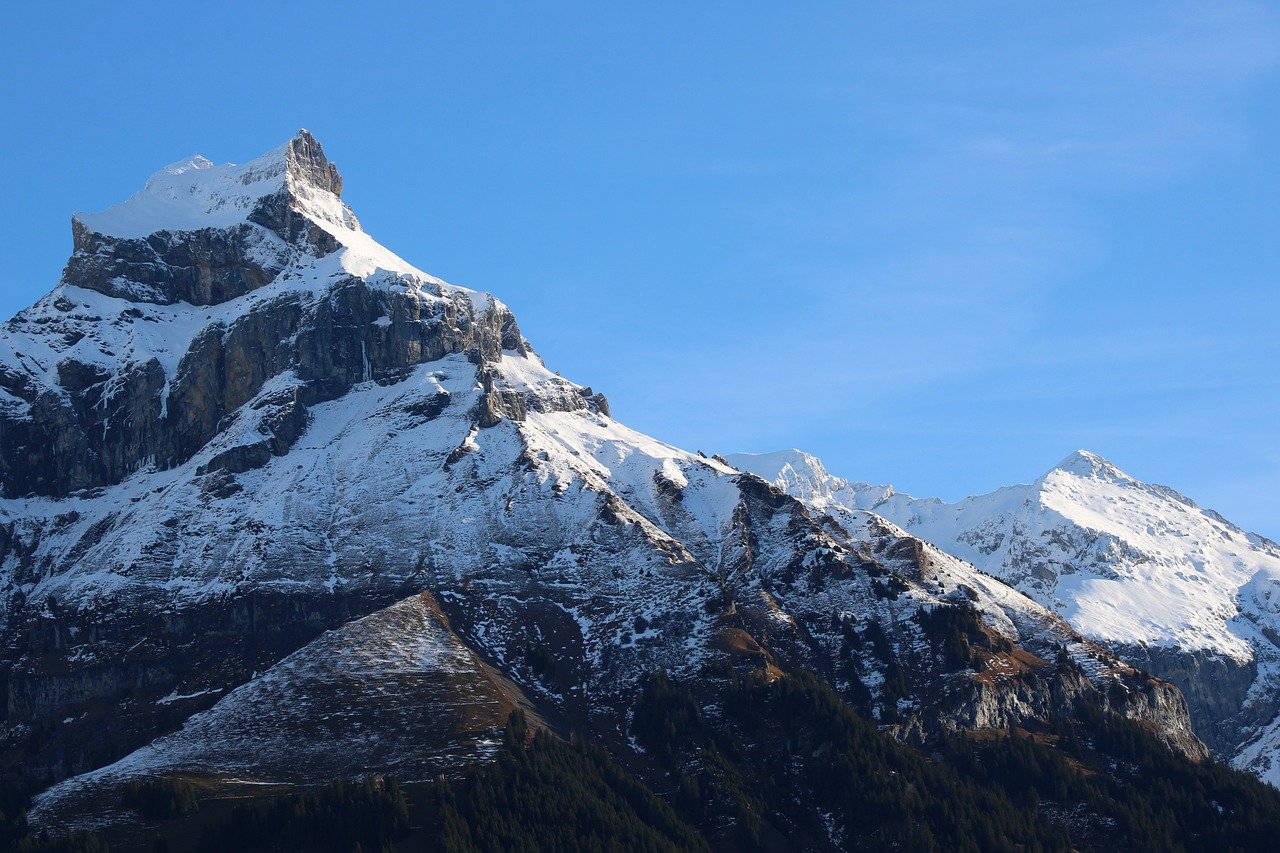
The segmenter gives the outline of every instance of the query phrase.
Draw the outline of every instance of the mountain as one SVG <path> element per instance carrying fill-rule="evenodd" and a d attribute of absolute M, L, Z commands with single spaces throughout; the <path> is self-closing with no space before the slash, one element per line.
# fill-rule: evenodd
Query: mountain
<path fill-rule="evenodd" d="M 409 782 L 454 778 L 512 745 L 512 711 L 540 730 L 587 735 L 638 774 L 656 773 L 653 754 L 635 739 L 636 703 L 657 674 L 704 689 L 698 719 L 720 718 L 720 736 L 784 765 L 793 742 L 784 731 L 742 728 L 723 702 L 803 682 L 814 709 L 836 704 L 826 725 L 879 737 L 933 750 L 974 732 L 1037 731 L 1041 743 L 1107 743 L 1108 725 L 1132 725 L 1189 774 L 1207 757 L 1176 687 L 1133 668 L 1034 600 L 870 512 L 848 511 L 837 522 L 754 475 L 639 434 L 612 418 L 606 398 L 547 369 L 500 300 L 431 278 L 373 241 L 341 199 L 341 175 L 305 130 L 281 147 L 240 167 L 192 157 L 161 170 L 129 201 L 73 220 L 74 251 L 56 288 L 0 330 L 0 625 L 5 716 L 0 732 L 0 768 L 39 793 L 30 816 L 37 827 L 107 826 L 133 819 L 119 805 L 142 780 L 181 778 L 242 796 L 265 783 L 307 785 L 390 772 Z M 804 793 L 799 779 L 794 815 L 752 795 L 780 834 L 800 822 L 839 835 Z M 673 778 L 714 771 L 700 745 Z M 748 820 L 697 812 L 714 829 Z M 1104 751 L 1087 759 L 1104 768 L 1121 759 Z"/>
<path fill-rule="evenodd" d="M 852 482 L 830 475 L 815 457 L 798 451 L 728 457 L 739 468 L 759 474 L 819 512 L 842 518 L 869 510 L 1010 584 L 1066 618 L 1081 633 L 1114 649 L 1124 660 L 1178 684 L 1188 698 L 1197 732 L 1218 754 L 1278 785 L 1280 778 L 1280 545 L 1245 531 L 1166 486 L 1143 483 L 1096 454 L 1081 449 L 1030 484 L 1011 486 L 951 504 L 897 493 L 891 487 Z"/>

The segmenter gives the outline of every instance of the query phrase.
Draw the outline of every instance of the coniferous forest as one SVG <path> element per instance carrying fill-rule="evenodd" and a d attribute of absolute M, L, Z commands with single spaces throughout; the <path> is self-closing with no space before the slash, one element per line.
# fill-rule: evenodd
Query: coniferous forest
<path fill-rule="evenodd" d="M 655 672 L 647 679 L 629 714 L 635 746 L 613 755 L 597 742 L 558 735 L 529 723 L 521 712 L 512 714 L 493 761 L 432 782 L 407 784 L 379 777 L 250 800 L 208 819 L 194 832 L 189 821 L 200 808 L 194 787 L 178 779 L 159 779 L 126 787 L 121 804 L 149 820 L 150 836 L 112 839 L 87 833 L 55 838 L 23 836 L 19 820 L 7 819 L 5 843 L 19 851 L 100 851 L 109 849 L 291 851 L 671 851 L 764 850 L 1060 851 L 1079 850 L 1200 851 L 1271 850 L 1280 834 L 1280 791 L 1216 762 L 1195 763 L 1173 752 L 1144 727 L 1091 706 L 1040 730 L 971 731 L 922 750 L 888 737 L 817 678 L 802 673 L 765 679 L 761 670 L 740 671 L 726 665 L 684 681 Z M 9 791 L 5 814 L 21 815 L 22 797 Z"/>

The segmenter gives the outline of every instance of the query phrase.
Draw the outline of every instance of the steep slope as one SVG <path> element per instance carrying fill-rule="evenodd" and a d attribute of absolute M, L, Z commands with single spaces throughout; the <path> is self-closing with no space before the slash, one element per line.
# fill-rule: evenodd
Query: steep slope
<path fill-rule="evenodd" d="M 341 771 L 393 769 L 402 750 L 423 775 L 454 771 L 485 726 L 435 741 L 411 730 L 387 739 L 393 750 L 351 733 L 341 767 L 307 758 L 292 736 L 360 715 L 380 728 L 399 724 L 415 700 L 433 707 L 533 702 L 550 717 L 626 745 L 625 711 L 642 676 L 658 668 L 687 676 L 724 657 L 745 665 L 818 671 L 898 736 L 923 743 L 955 728 L 998 727 L 1067 713 L 1087 701 L 1143 721 L 1187 755 L 1202 756 L 1177 689 L 1133 671 L 1028 598 L 871 516 L 832 525 L 757 477 L 640 435 L 612 419 L 604 398 L 547 370 L 500 301 L 431 278 L 376 244 L 340 200 L 339 174 L 307 132 L 249 165 L 216 167 L 200 157 L 165 169 L 122 206 L 74 219 L 75 252 L 57 289 L 6 325 L 0 338 L 0 579 L 6 703 L 2 763 L 43 785 L 123 761 L 49 791 L 36 811 L 68 825 L 93 788 L 168 769 L 264 780 L 324 780 Z M 384 660 L 358 650 L 404 647 Z M 420 614 L 424 592 L 440 609 Z"/>
<path fill-rule="evenodd" d="M 758 473 L 818 510 L 840 516 L 868 509 L 1011 584 L 1062 615 L 1080 632 L 1117 650 L 1124 659 L 1177 683 L 1188 696 L 1198 732 L 1221 754 L 1274 783 L 1280 781 L 1280 649 L 1280 586 L 1280 546 L 1248 533 L 1168 487 L 1142 483 L 1095 454 L 1078 450 L 1032 484 L 1012 486 L 952 504 L 895 493 L 891 487 L 850 482 L 828 474 L 818 459 L 797 451 L 760 455 L 738 454 L 729 459 L 738 467 Z"/>
<path fill-rule="evenodd" d="M 31 817 L 37 825 L 64 826 L 81 823 L 85 814 L 108 819 L 118 811 L 122 783 L 142 777 L 177 773 L 211 778 L 234 787 L 265 780 L 284 783 L 356 777 L 372 769 L 412 781 L 423 768 L 458 766 L 488 758 L 500 742 L 507 717 L 517 707 L 531 713 L 533 709 L 518 688 L 478 658 L 452 631 L 430 594 L 424 593 L 332 630 L 235 690 L 209 710 L 192 716 L 178 732 L 161 737 L 114 764 L 64 782 L 42 797 Z M 159 702 L 173 702 L 184 698 L 171 693 Z"/>

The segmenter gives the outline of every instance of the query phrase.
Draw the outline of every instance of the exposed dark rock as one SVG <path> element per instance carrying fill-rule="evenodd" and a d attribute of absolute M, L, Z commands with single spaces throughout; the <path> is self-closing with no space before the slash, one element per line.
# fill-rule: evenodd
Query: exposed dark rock
<path fill-rule="evenodd" d="M 1051 656 L 1053 642 L 1080 642 L 1063 622 L 1034 622 L 1040 611 L 1006 635 L 973 637 L 974 660 L 1000 662 L 987 672 L 943 670 L 913 616 L 932 599 L 933 551 L 885 526 L 863 542 L 756 476 L 726 472 L 722 458 L 666 457 L 642 477 L 611 483 L 588 441 L 568 442 L 557 458 L 550 437 L 571 422 L 609 430 L 605 396 L 545 373 L 505 306 L 408 273 L 373 272 L 362 278 L 323 264 L 324 275 L 292 290 L 287 264 L 337 249 L 331 233 L 301 211 L 310 193 L 340 193 L 341 178 L 308 133 L 289 143 L 285 190 L 260 201 L 245 225 L 120 240 L 80 229 L 66 282 L 128 300 L 131 306 L 110 321 L 73 299 L 10 321 L 15 337 L 37 324 L 66 348 L 77 333 L 96 343 L 99 324 L 155 322 L 156 305 L 188 303 L 182 353 L 94 359 L 63 350 L 54 381 L 18 361 L 0 368 L 0 486 L 5 497 L 50 496 L 78 509 L 44 518 L 0 518 L 0 564 L 12 569 L 0 626 L 5 704 L 0 761 L 46 783 L 105 764 L 150 741 L 331 629 L 429 589 L 437 594 L 461 636 L 586 730 L 612 727 L 641 674 L 711 653 L 718 631 L 751 639 L 741 665 L 808 668 L 853 693 L 852 665 L 874 686 L 877 713 L 899 736 L 924 742 L 957 728 L 1013 725 L 1054 714 L 1100 688 Z M 1151 725 L 1179 749 L 1200 756 L 1177 691 L 1090 650 L 1122 688 L 1098 701 Z M 870 637 L 873 619 L 887 650 L 852 663 L 831 610 L 838 608 Z M 597 452 L 644 460 L 646 447 L 623 438 Z M 504 373 L 514 355 L 530 361 Z M 321 725 L 305 715 L 288 726 Z"/>
<path fill-rule="evenodd" d="M 1196 733 L 1210 748 L 1223 755 L 1232 755 L 1239 747 L 1240 730 L 1268 722 L 1280 712 L 1280 696 L 1272 697 L 1270 701 L 1254 702 L 1245 708 L 1245 698 L 1257 675 L 1257 668 L 1253 661 L 1243 662 L 1210 652 L 1194 652 L 1165 647 L 1117 646 L 1116 652 L 1130 663 L 1176 685 L 1185 696 Z"/>

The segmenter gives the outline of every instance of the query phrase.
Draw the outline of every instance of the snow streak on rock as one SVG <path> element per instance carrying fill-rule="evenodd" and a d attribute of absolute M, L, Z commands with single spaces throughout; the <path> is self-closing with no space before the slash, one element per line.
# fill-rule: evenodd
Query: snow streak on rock
<path fill-rule="evenodd" d="M 1179 683 L 1191 701 L 1197 728 L 1226 758 L 1280 784 L 1280 582 L 1280 546 L 1246 532 L 1170 488 L 1138 481 L 1098 455 L 1078 450 L 1031 484 L 1010 486 L 952 504 L 900 494 L 888 486 L 852 482 L 829 474 L 816 457 L 794 450 L 762 455 L 736 454 L 729 459 L 744 470 L 753 470 L 821 512 L 866 509 L 902 525 L 906 530 L 1008 582 L 1059 613 L 1084 635 L 1113 646 L 1135 663 Z"/>
<path fill-rule="evenodd" d="M 76 218 L 76 252 L 51 296 L 6 324 L 0 338 L 0 613 L 9 712 L 1 731 L 6 757 L 51 783 L 75 776 L 40 801 L 44 816 L 133 775 L 175 770 L 287 781 L 407 767 L 449 771 L 481 750 L 485 730 L 523 694 L 576 727 L 625 739 L 625 710 L 641 677 L 657 668 L 692 676 L 711 660 L 809 668 L 849 695 L 870 694 L 891 732 L 922 742 L 950 729 L 1008 725 L 1065 712 L 1083 698 L 1146 721 L 1188 755 L 1202 755 L 1178 691 L 1123 664 L 1045 607 L 873 514 L 852 509 L 833 517 L 722 461 L 671 447 L 612 420 L 605 398 L 546 369 L 500 301 L 431 278 L 376 244 L 340 200 L 341 179 L 307 133 L 242 168 L 189 160 L 163 171 L 123 206 Z M 943 669 L 920 617 L 941 606 L 974 606 L 985 623 L 984 671 Z M 413 725 L 414 706 L 449 722 L 444 739 L 423 739 Z M 906 695 L 888 697 L 885 676 L 892 662 L 910 680 Z M 340 738 L 329 763 L 313 755 L 314 742 Z M 850 632 L 884 638 L 858 651 L 846 643 Z M 1057 664 L 1062 649 L 1085 671 Z"/>

